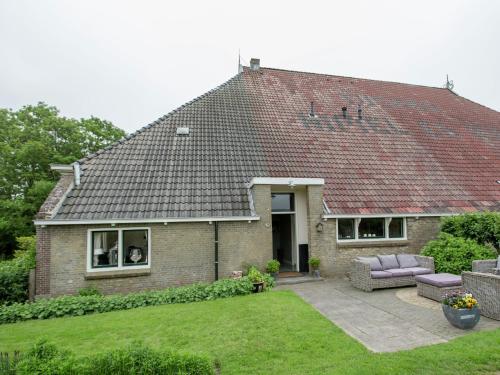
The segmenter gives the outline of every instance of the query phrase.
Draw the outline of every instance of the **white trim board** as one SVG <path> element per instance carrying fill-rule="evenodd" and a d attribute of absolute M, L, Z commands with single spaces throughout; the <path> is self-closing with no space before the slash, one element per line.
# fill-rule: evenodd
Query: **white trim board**
<path fill-rule="evenodd" d="M 324 185 L 324 178 L 306 178 L 284 177 L 254 177 L 250 182 L 249 187 L 251 187 L 254 185 L 286 185 L 290 186 L 309 185 Z"/>
<path fill-rule="evenodd" d="M 34 220 L 34 225 L 85 225 L 90 224 L 94 225 L 101 224 L 119 224 L 142 223 L 171 223 L 194 222 L 208 222 L 210 223 L 216 221 L 256 221 L 260 220 L 260 216 L 235 216 L 233 217 L 211 217 L 189 218 L 168 218 L 160 219 L 162 218 L 148 219 L 115 219 L 75 220 Z"/>
<path fill-rule="evenodd" d="M 431 217 L 454 216 L 462 214 L 460 213 L 405 213 L 403 214 L 328 214 L 322 215 L 323 220 L 324 219 L 351 218 L 383 218 L 390 217 L 394 218 L 401 217 L 413 217 L 417 218 L 422 217 Z"/>

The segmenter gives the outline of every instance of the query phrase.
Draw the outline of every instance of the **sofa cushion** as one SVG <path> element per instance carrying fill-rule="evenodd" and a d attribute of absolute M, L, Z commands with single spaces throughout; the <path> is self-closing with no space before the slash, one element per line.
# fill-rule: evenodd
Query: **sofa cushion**
<path fill-rule="evenodd" d="M 383 270 L 399 268 L 399 264 L 395 255 L 377 255 L 377 256 L 380 261 L 382 265 Z"/>
<path fill-rule="evenodd" d="M 371 278 L 375 279 L 390 278 L 392 277 L 392 274 L 388 272 L 384 271 L 371 271 Z"/>
<path fill-rule="evenodd" d="M 374 257 L 358 257 L 357 259 L 364 263 L 368 263 L 370 266 L 371 271 L 381 271 L 383 270 L 382 265 L 379 260 L 376 256 L 372 256 Z"/>
<path fill-rule="evenodd" d="M 437 274 L 419 275 L 415 276 L 415 280 L 422 283 L 440 287 L 458 286 L 462 285 L 462 281 L 461 277 L 453 274 L 445 273 L 441 273 Z"/>
<path fill-rule="evenodd" d="M 398 254 L 397 257 L 398 262 L 400 266 L 400 268 L 404 268 L 419 267 L 419 264 L 417 260 L 414 255 L 408 254 Z"/>
<path fill-rule="evenodd" d="M 409 268 L 405 268 L 405 270 L 407 270 L 412 271 L 413 275 L 417 275 L 430 274 L 432 273 L 432 270 L 427 268 L 421 267 L 413 267 Z"/>
<path fill-rule="evenodd" d="M 386 272 L 391 273 L 393 277 L 408 276 L 413 276 L 413 272 L 411 270 L 399 268 L 394 268 L 396 269 L 388 269 L 383 272 Z"/>

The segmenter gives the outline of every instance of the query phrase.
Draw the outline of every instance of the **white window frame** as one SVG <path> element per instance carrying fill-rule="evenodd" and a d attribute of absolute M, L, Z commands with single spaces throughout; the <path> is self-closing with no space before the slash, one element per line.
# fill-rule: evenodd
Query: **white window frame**
<path fill-rule="evenodd" d="M 108 272 L 139 269 L 149 269 L 151 266 L 151 247 L 152 249 L 151 240 L 151 227 L 125 227 L 123 228 L 109 227 L 107 228 L 100 228 L 88 229 L 87 238 L 87 272 L 91 273 L 98 272 Z M 92 268 L 92 245 L 93 244 L 92 237 L 92 233 L 97 232 L 106 232 L 109 231 L 118 231 L 118 266 L 104 267 L 100 267 Z M 147 230 L 148 242 L 148 264 L 144 265 L 126 266 L 123 265 L 123 238 L 123 232 L 131 230 Z"/>
<path fill-rule="evenodd" d="M 363 238 L 365 237 L 358 238 L 359 234 L 358 229 L 359 224 L 362 217 L 351 217 L 353 218 L 346 217 L 336 218 L 336 236 L 337 242 L 346 243 L 350 243 L 354 242 L 358 243 L 373 242 L 387 241 L 385 242 L 402 241 L 407 240 L 407 222 L 406 217 L 403 217 L 403 237 L 393 238 L 389 238 L 389 225 L 393 218 L 393 217 L 367 217 L 368 218 L 377 218 L 384 219 L 384 224 L 385 226 L 384 231 L 385 237 L 381 238 Z M 339 219 L 350 219 L 354 220 L 354 239 L 339 239 L 339 230 L 338 225 Z M 400 217 L 394 217 L 395 218 L 402 218 Z"/>

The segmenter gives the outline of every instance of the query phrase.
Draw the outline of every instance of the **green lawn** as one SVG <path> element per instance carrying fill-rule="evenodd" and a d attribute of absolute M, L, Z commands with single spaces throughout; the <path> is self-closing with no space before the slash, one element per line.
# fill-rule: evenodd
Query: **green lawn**
<path fill-rule="evenodd" d="M 79 317 L 62 318 L 43 321 L 32 321 L 0 326 L 0 351 L 26 350 L 36 338 L 44 337 L 80 355 L 125 345 L 137 339 L 159 348 L 168 348 L 206 354 L 221 362 L 222 374 L 435 374 L 463 374 L 494 373 L 500 370 L 500 330 L 470 334 L 450 342 L 404 352 L 385 354 L 373 354 L 356 341 L 348 336 L 290 291 L 274 291 L 268 293 L 196 303 L 150 307 Z"/>

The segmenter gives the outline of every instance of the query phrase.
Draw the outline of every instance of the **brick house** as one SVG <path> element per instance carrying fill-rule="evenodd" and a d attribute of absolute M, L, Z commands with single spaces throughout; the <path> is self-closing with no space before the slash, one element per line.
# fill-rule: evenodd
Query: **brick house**
<path fill-rule="evenodd" d="M 252 59 L 251 64 L 224 84 L 184 105 L 112 146 L 72 164 L 53 166 L 61 175 L 60 180 L 35 219 L 37 238 L 36 296 L 49 296 L 72 293 L 90 284 L 107 293 L 159 288 L 226 277 L 234 270 L 240 270 L 247 264 L 263 265 L 272 258 L 278 258 L 286 271 L 307 271 L 307 256 L 319 256 L 323 276 L 345 275 L 352 259 L 359 254 L 417 252 L 438 233 L 440 216 L 469 212 L 500 209 L 500 113 L 461 97 L 449 89 L 265 68 L 261 67 L 258 59 Z"/>

